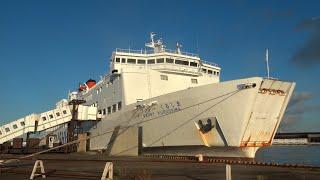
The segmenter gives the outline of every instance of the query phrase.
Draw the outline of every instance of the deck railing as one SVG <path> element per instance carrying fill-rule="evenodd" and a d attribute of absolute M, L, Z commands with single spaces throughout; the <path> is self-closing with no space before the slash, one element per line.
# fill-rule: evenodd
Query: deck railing
<path fill-rule="evenodd" d="M 155 51 L 153 50 L 144 50 L 140 49 L 142 50 L 125 49 L 116 48 L 116 51 L 115 52 L 129 53 L 142 54 L 155 54 Z M 166 52 L 170 53 L 179 54 L 189 56 L 195 57 L 199 57 L 198 54 L 191 53 L 187 52 L 184 52 L 178 53 L 176 50 L 164 49 L 161 51 L 157 53 L 161 53 Z"/>
<path fill-rule="evenodd" d="M 127 53 L 140 54 L 144 55 L 149 54 L 157 54 L 152 50 L 141 50 L 125 49 L 116 48 L 116 51 L 114 52 Z M 166 52 L 168 53 L 179 54 L 187 56 L 195 57 L 199 57 L 198 54 L 191 53 L 185 52 L 178 53 L 176 50 L 164 49 L 164 50 L 157 53 L 161 53 Z M 201 59 L 201 63 L 204 64 L 210 65 L 212 66 L 219 67 L 219 65 L 215 63 L 202 60 Z"/>

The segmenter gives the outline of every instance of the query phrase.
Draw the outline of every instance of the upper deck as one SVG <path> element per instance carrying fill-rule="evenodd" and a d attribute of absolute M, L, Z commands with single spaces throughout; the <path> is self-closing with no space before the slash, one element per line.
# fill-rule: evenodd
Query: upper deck
<path fill-rule="evenodd" d="M 124 49 L 116 49 L 112 54 L 110 61 L 110 73 L 114 70 L 118 70 L 131 67 L 136 66 L 161 70 L 166 70 L 178 72 L 191 73 L 199 75 L 220 76 L 221 68 L 215 63 L 201 60 L 199 56 L 196 54 L 178 51 L 176 50 L 163 49 L 160 51 L 155 51 Z"/>
<path fill-rule="evenodd" d="M 215 63 L 201 60 L 198 54 L 190 53 L 181 51 L 181 46 L 178 42 L 175 50 L 166 49 L 161 39 L 155 41 L 154 39 L 155 33 L 150 33 L 151 42 L 145 45 L 150 48 L 149 50 L 145 49 L 144 50 L 120 49 L 116 49 L 112 54 L 110 61 L 110 72 L 113 72 L 115 70 L 120 71 L 125 68 L 130 68 L 139 66 L 139 68 L 149 68 L 158 70 L 163 71 L 167 71 L 185 74 L 190 75 L 190 73 L 197 76 L 201 75 L 205 75 L 219 77 L 220 75 L 221 68 Z"/>

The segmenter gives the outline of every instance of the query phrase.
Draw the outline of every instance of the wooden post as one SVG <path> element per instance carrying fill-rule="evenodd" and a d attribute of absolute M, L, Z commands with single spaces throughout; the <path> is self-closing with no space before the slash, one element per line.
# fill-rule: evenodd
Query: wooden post
<path fill-rule="evenodd" d="M 101 180 L 113 180 L 113 163 L 111 162 L 107 162 L 105 165 L 105 167 L 102 175 Z"/>
<path fill-rule="evenodd" d="M 37 160 L 34 165 L 30 178 L 30 180 L 32 180 L 37 176 L 41 175 L 43 179 L 46 178 L 45 172 L 44 170 L 43 161 L 41 160 Z M 41 170 L 41 174 L 36 173 L 36 172 L 39 167 Z"/>

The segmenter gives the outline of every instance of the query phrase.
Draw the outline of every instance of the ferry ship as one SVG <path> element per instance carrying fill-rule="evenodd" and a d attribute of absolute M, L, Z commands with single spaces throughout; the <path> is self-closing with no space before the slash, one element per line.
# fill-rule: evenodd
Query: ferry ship
<path fill-rule="evenodd" d="M 85 122 L 89 120 L 97 122 L 87 126 L 87 130 L 89 138 L 89 150 L 94 151 L 104 151 L 110 156 L 150 154 L 190 155 L 201 154 L 206 156 L 254 158 L 259 147 L 270 146 L 283 116 L 294 89 L 296 83 L 265 77 L 256 77 L 220 82 L 221 69 L 217 64 L 200 59 L 198 55 L 181 51 L 181 45 L 177 44 L 176 50 L 168 50 L 162 41 L 154 39 L 155 34 L 151 32 L 151 42 L 145 44 L 149 50 L 116 49 L 112 54 L 110 61 L 109 72 L 97 82 L 91 79 L 69 94 L 67 99 L 60 101 L 55 109 L 39 114 L 32 114 L 7 124 L 0 127 L 0 144 L 29 132 L 38 132 L 55 134 L 60 143 L 66 143 L 68 139 L 68 124 L 72 118 L 72 110 L 71 101 L 78 100 L 84 101 L 77 109 L 77 120 Z"/>

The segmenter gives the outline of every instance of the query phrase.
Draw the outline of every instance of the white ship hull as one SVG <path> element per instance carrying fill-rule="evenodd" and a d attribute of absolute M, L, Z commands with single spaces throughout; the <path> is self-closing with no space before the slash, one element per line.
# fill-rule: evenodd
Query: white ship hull
<path fill-rule="evenodd" d="M 286 82 L 256 77 L 200 86 L 163 95 L 156 97 L 134 104 L 126 106 L 122 110 L 112 114 L 101 120 L 91 131 L 90 150 L 107 149 L 111 155 L 133 155 L 137 153 L 137 147 L 151 148 L 156 147 L 176 147 L 177 149 L 171 152 L 177 154 L 188 154 L 193 155 L 199 153 L 212 156 L 235 157 L 244 157 L 253 158 L 257 150 L 261 147 L 271 145 L 272 141 L 293 91 L 295 83 Z M 206 127 L 209 118 L 211 125 L 208 129 L 200 129 L 199 120 L 201 120 Z M 208 147 L 206 148 L 195 149 L 188 152 L 188 147 Z M 255 87 L 243 88 L 247 85 L 255 84 Z M 178 151 L 178 147 L 184 147 L 183 151 Z"/>

